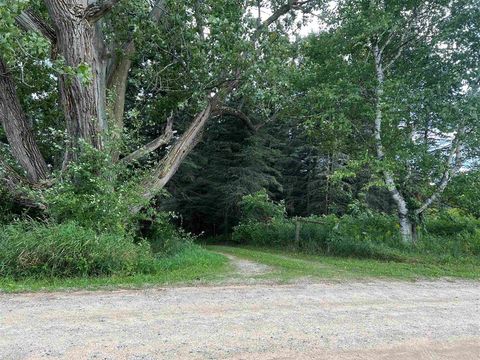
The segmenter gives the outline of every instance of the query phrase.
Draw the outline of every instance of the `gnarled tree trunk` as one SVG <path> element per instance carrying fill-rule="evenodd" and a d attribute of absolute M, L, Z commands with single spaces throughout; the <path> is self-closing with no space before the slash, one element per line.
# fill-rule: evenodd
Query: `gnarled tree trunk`
<path fill-rule="evenodd" d="M 45 161 L 35 141 L 33 133 L 30 127 L 17 95 L 16 89 L 10 73 L 4 61 L 0 57 L 0 120 L 4 128 L 10 146 L 11 152 L 15 159 L 20 165 L 25 172 L 28 180 L 34 184 L 46 179 L 49 174 L 49 170 Z"/>
<path fill-rule="evenodd" d="M 86 66 L 91 68 L 91 79 L 82 79 L 81 77 L 64 74 L 60 76 L 59 82 L 61 101 L 63 107 L 69 143 L 64 159 L 64 167 L 72 160 L 78 158 L 78 148 L 81 140 L 99 150 L 103 147 L 101 132 L 105 119 L 105 114 L 100 113 L 100 109 L 104 109 L 105 97 L 105 86 L 101 83 L 105 81 L 104 62 L 99 51 L 98 41 L 99 39 L 95 24 L 96 18 L 88 14 L 88 0 L 45 0 L 46 5 L 56 33 L 59 55 L 63 57 L 66 66 L 76 69 L 80 66 Z"/>

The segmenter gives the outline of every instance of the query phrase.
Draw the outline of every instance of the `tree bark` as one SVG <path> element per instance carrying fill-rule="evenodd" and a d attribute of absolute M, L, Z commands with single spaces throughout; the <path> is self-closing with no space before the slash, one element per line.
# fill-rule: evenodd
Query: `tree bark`
<path fill-rule="evenodd" d="M 113 63 L 108 72 L 107 89 L 111 91 L 112 97 L 112 102 L 110 105 L 110 115 L 112 119 L 112 141 L 118 141 L 121 137 L 124 126 L 125 99 L 127 87 L 128 74 L 132 64 L 132 58 L 137 50 L 133 39 L 129 39 L 123 46 L 121 55 L 114 59 Z M 157 0 L 152 9 L 148 17 L 157 24 L 164 15 L 166 10 L 165 5 L 165 0 Z M 115 149 L 112 153 L 112 160 L 117 161 L 119 157 L 119 152 Z"/>
<path fill-rule="evenodd" d="M 174 145 L 167 155 L 163 158 L 159 165 L 154 169 L 150 177 L 143 184 L 143 199 L 150 200 L 164 187 L 177 171 L 181 164 L 198 142 L 205 125 L 210 117 L 214 106 L 214 100 L 209 102 L 207 106 L 199 113 L 194 118 L 188 129 Z"/>
<path fill-rule="evenodd" d="M 90 67 L 91 80 L 86 81 L 77 76 L 62 74 L 59 80 L 60 94 L 66 122 L 67 133 L 69 137 L 69 144 L 65 153 L 63 167 L 65 167 L 69 162 L 78 158 L 80 145 L 83 142 L 97 149 L 102 149 L 103 145 L 101 130 L 104 123 L 105 114 L 100 113 L 100 109 L 104 108 L 105 96 L 102 83 L 104 74 L 103 68 L 104 63 L 98 50 L 98 35 L 95 23 L 90 21 L 86 12 L 89 5 L 88 0 L 44 0 L 56 32 L 58 51 L 65 61 L 66 66 L 76 69 L 81 65 Z"/>
<path fill-rule="evenodd" d="M 13 156 L 25 172 L 29 181 L 34 184 L 46 179 L 49 175 L 49 170 L 46 163 L 34 138 L 33 132 L 29 125 L 25 114 L 21 106 L 12 77 L 4 61 L 0 57 L 0 118 L 7 138 L 10 145 L 10 149 Z"/>
<path fill-rule="evenodd" d="M 383 117 L 382 104 L 384 92 L 384 85 L 385 79 L 383 65 L 382 53 L 377 42 L 373 47 L 373 53 L 374 57 L 377 82 L 376 93 L 376 109 L 374 135 L 375 137 L 375 144 L 377 155 L 377 159 L 383 163 L 385 156 L 382 140 L 382 125 Z M 394 175 L 387 169 L 383 169 L 383 175 L 386 186 L 397 206 L 401 237 L 403 242 L 408 243 L 412 243 L 413 241 L 412 224 L 409 218 L 409 210 L 406 202 L 404 198 L 397 188 L 394 178 Z"/>
<path fill-rule="evenodd" d="M 162 135 L 153 140 L 149 143 L 141 147 L 125 157 L 121 159 L 121 162 L 127 164 L 138 160 L 159 148 L 164 145 L 168 144 L 173 136 L 173 112 L 167 120 L 167 124 Z"/>

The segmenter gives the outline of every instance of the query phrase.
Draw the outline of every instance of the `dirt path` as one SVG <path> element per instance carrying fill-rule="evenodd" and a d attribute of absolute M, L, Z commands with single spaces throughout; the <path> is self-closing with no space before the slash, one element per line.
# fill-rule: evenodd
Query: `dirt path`
<path fill-rule="evenodd" d="M 258 263 L 253 261 L 242 259 L 232 255 L 226 253 L 216 252 L 228 258 L 233 266 L 234 267 L 235 275 L 242 277 L 249 277 L 254 276 L 263 275 L 269 272 L 273 271 L 273 268 L 267 265 Z"/>
<path fill-rule="evenodd" d="M 307 284 L 174 288 L 131 291 L 0 295 L 0 359 L 349 359 L 403 359 L 427 360 L 440 359 L 471 360 L 480 358 L 480 282 L 371 282 Z"/>

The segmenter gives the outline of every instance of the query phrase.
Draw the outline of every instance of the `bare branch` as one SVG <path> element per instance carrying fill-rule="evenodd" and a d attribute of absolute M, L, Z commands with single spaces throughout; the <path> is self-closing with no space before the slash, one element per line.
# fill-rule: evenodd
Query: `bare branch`
<path fill-rule="evenodd" d="M 165 128 L 163 134 L 152 141 L 133 152 L 127 156 L 121 159 L 121 162 L 126 163 L 130 163 L 139 159 L 154 151 L 160 147 L 164 145 L 168 144 L 173 136 L 173 111 L 167 120 L 167 123 Z"/>
<path fill-rule="evenodd" d="M 301 9 L 301 7 L 311 2 L 313 0 L 298 1 L 300 0 L 288 0 L 288 3 L 284 4 L 279 8 L 268 18 L 258 25 L 253 36 L 254 39 L 258 37 L 262 31 L 290 11 L 293 10 Z"/>

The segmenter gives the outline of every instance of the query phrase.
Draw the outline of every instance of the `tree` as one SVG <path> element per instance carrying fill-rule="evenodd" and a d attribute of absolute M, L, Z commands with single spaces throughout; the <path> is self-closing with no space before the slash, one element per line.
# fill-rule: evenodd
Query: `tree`
<path fill-rule="evenodd" d="M 262 50 L 260 44 L 268 27 L 290 12 L 308 5 L 309 1 L 288 0 L 283 3 L 273 2 L 265 5 L 273 10 L 272 15 L 263 21 L 258 21 L 250 13 L 249 3 L 228 0 L 220 1 L 193 1 L 181 2 L 158 0 L 154 2 L 107 0 L 102 1 L 70 0 L 66 1 L 47 0 L 43 2 L 31 1 L 23 3 L 9 1 L 0 8 L 2 31 L 0 66 L 0 116 L 12 161 L 3 152 L 0 159 L 4 185 L 15 197 L 25 203 L 41 203 L 38 199 L 30 201 L 25 186 L 44 189 L 62 177 L 54 175 L 53 170 L 64 171 L 89 148 L 108 155 L 111 160 L 123 166 L 139 166 L 147 155 L 161 156 L 145 167 L 138 167 L 145 174 L 138 183 L 138 190 L 144 200 L 149 201 L 165 187 L 187 156 L 199 141 L 209 119 L 221 110 L 241 87 L 254 59 Z M 137 98 L 146 98 L 147 117 L 162 116 L 167 119 L 164 133 L 144 144 L 131 144 L 138 148 L 127 154 L 118 143 L 128 143 L 125 134 L 129 126 L 126 111 L 137 112 L 138 108 L 127 108 L 135 103 Z M 61 107 L 60 121 L 48 119 L 55 131 L 65 129 L 66 139 L 60 164 L 55 159 L 58 153 L 37 141 L 38 135 L 47 129 L 40 128 L 33 119 L 38 111 L 34 109 L 24 110 L 53 97 L 53 103 Z M 182 95 L 168 95 L 167 105 L 161 101 L 163 89 L 150 89 L 148 82 L 139 85 L 138 80 L 153 75 L 158 81 L 160 73 L 170 71 L 173 90 Z M 173 136 L 173 119 L 182 108 L 195 112 L 181 136 Z M 43 80 L 29 92 L 24 76 L 26 71 Z M 169 143 L 175 137 L 175 141 L 164 153 L 159 149 Z M 172 82 L 178 75 L 183 80 L 180 84 Z M 142 204 L 131 206 L 134 211 L 141 210 Z M 155 118 L 155 127 L 166 123 Z M 45 152 L 56 154 L 45 159 Z"/>
<path fill-rule="evenodd" d="M 478 80 L 478 70 L 468 61 L 454 61 L 447 50 L 456 46 L 457 38 L 452 36 L 453 23 L 463 26 L 464 22 L 458 22 L 458 17 L 466 15 L 459 9 L 460 2 L 422 2 L 370 1 L 354 2 L 346 1 L 341 6 L 340 14 L 345 21 L 342 30 L 351 35 L 357 48 L 353 56 L 359 56 L 371 63 L 373 96 L 371 97 L 374 122 L 373 133 L 376 158 L 384 183 L 396 203 L 403 242 L 409 243 L 415 240 L 417 225 L 421 216 L 442 194 L 451 180 L 460 170 L 466 158 L 468 143 L 476 135 L 474 82 Z M 467 48 L 463 58 L 473 60 L 472 48 Z M 430 185 L 432 181 L 436 182 L 435 186 Z"/>

